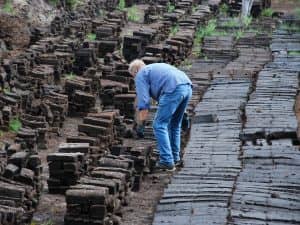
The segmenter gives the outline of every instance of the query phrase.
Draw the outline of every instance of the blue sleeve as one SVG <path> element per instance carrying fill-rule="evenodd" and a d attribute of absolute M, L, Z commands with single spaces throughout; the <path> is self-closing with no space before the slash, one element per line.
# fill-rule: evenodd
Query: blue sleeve
<path fill-rule="evenodd" d="M 151 98 L 150 95 L 150 86 L 146 79 L 146 75 L 141 73 L 145 73 L 148 71 L 142 70 L 141 72 L 136 75 L 135 80 L 136 89 L 137 97 L 137 106 L 138 110 L 140 110 L 149 109 L 150 107 Z"/>

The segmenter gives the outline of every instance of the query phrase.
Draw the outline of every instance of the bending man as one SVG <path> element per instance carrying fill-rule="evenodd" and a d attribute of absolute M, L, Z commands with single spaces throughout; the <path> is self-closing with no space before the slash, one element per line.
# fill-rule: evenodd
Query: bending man
<path fill-rule="evenodd" d="M 143 61 L 136 59 L 129 64 L 129 72 L 135 79 L 137 98 L 138 120 L 138 131 L 142 131 L 143 123 L 147 117 L 149 108 L 150 108 L 151 97 L 158 102 L 158 108 L 153 123 L 154 132 L 157 142 L 160 155 L 160 161 L 156 164 L 156 169 L 171 171 L 175 170 L 175 166 L 180 163 L 180 140 L 181 124 L 183 117 L 185 111 L 192 94 L 192 83 L 185 73 L 168 64 L 162 63 L 156 63 L 148 65 L 145 65 Z"/>

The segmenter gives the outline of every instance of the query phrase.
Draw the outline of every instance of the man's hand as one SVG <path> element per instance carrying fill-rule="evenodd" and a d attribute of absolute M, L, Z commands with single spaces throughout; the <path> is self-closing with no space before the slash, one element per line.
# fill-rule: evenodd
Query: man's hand
<path fill-rule="evenodd" d="M 138 123 L 141 124 L 147 119 L 148 113 L 148 109 L 143 109 L 145 110 L 140 110 L 138 113 Z"/>
<path fill-rule="evenodd" d="M 139 138 L 144 138 L 144 133 L 145 127 L 143 123 L 142 124 L 138 124 L 136 128 L 136 133 Z"/>

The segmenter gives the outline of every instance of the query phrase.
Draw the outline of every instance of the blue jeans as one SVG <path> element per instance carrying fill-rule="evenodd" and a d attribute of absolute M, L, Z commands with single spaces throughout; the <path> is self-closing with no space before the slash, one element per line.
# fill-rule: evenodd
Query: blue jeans
<path fill-rule="evenodd" d="M 180 136 L 182 119 L 187 106 L 188 102 L 192 95 L 192 90 L 191 85 L 187 84 L 182 85 L 178 85 L 175 90 L 171 93 L 164 93 L 159 99 L 158 109 L 154 119 L 153 126 L 155 136 L 157 140 L 159 152 L 160 152 L 160 163 L 167 165 L 174 165 L 174 162 L 180 160 Z"/>

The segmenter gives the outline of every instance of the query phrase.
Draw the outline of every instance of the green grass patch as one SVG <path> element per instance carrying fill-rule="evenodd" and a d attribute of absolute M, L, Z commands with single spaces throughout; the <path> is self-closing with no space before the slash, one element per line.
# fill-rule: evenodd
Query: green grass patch
<path fill-rule="evenodd" d="M 79 3 L 80 0 L 66 0 L 66 4 L 70 9 L 74 9 Z"/>
<path fill-rule="evenodd" d="M 230 28 L 235 27 L 239 27 L 240 25 L 240 19 L 237 17 L 233 17 L 231 18 L 230 18 L 222 24 L 224 27 L 228 27 Z"/>
<path fill-rule="evenodd" d="M 273 13 L 274 13 L 273 9 L 269 8 L 266 8 L 262 10 L 261 15 L 261 16 L 268 17 L 272 17 Z"/>
<path fill-rule="evenodd" d="M 300 51 L 289 51 L 288 54 L 290 56 L 300 56 Z"/>
<path fill-rule="evenodd" d="M 195 38 L 195 42 L 196 44 L 201 43 L 203 38 L 207 36 L 223 36 L 228 34 L 224 31 L 218 31 L 216 30 L 217 24 L 216 26 L 216 21 L 215 19 L 210 19 L 205 27 L 199 27 L 196 32 Z"/>
<path fill-rule="evenodd" d="M 127 12 L 128 20 L 132 22 L 138 22 L 140 20 L 140 16 L 138 14 L 137 6 L 135 5 L 131 6 L 133 7 L 127 8 Z"/>
<path fill-rule="evenodd" d="M 86 38 L 90 41 L 95 41 L 96 39 L 96 34 L 94 33 L 91 33 L 87 34 Z"/>
<path fill-rule="evenodd" d="M 174 12 L 175 8 L 175 5 L 174 5 L 169 2 L 168 1 L 167 8 L 167 12 L 170 13 Z"/>
<path fill-rule="evenodd" d="M 77 77 L 76 76 L 74 73 L 70 73 L 66 75 L 65 78 L 69 80 L 73 80 Z"/>
<path fill-rule="evenodd" d="M 6 0 L 4 5 L 3 6 L 2 10 L 6 13 L 10 14 L 14 14 L 14 10 L 13 5 L 11 1 L 12 0 Z"/>
<path fill-rule="evenodd" d="M 220 6 L 219 11 L 221 15 L 227 15 L 229 8 L 230 7 L 226 4 L 224 3 Z"/>
<path fill-rule="evenodd" d="M 193 13 L 196 12 L 199 8 L 198 4 L 197 6 L 193 6 L 192 9 L 192 11 Z"/>
<path fill-rule="evenodd" d="M 244 36 L 244 32 L 245 31 L 239 30 L 235 32 L 235 36 L 236 40 L 238 40 Z"/>
<path fill-rule="evenodd" d="M 250 16 L 246 16 L 242 18 L 242 23 L 245 28 L 248 28 L 252 22 L 253 18 Z"/>
<path fill-rule="evenodd" d="M 185 59 L 181 64 L 182 67 L 186 69 L 190 69 L 192 66 L 192 61 L 188 59 Z"/>
<path fill-rule="evenodd" d="M 124 10 L 126 5 L 125 2 L 125 0 L 119 0 L 118 6 L 117 9 L 120 10 Z"/>
<path fill-rule="evenodd" d="M 179 31 L 179 25 L 178 24 L 176 25 L 171 27 L 170 35 L 173 36 Z"/>
<path fill-rule="evenodd" d="M 297 19 L 300 19 L 300 9 L 298 6 L 295 10 L 294 8 L 294 11 L 293 11 Z"/>
<path fill-rule="evenodd" d="M 13 118 L 15 119 L 11 119 L 9 122 L 9 131 L 14 132 L 18 132 L 20 129 L 22 125 L 20 120 L 18 119 L 20 118 Z"/>
<path fill-rule="evenodd" d="M 281 29 L 286 30 L 289 32 L 300 32 L 300 27 L 295 24 L 291 24 L 283 23 L 280 27 Z"/>

